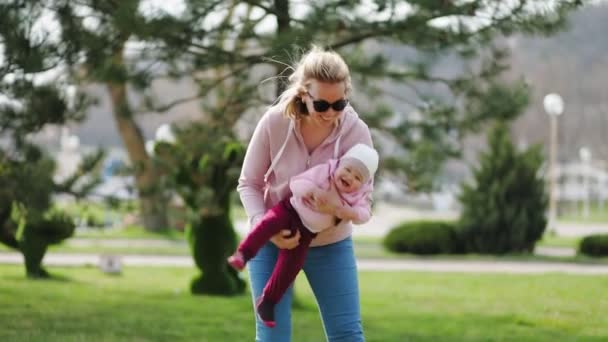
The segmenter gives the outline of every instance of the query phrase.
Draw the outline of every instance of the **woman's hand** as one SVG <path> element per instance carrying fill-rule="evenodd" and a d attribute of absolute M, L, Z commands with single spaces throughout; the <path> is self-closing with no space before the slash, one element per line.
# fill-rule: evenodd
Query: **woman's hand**
<path fill-rule="evenodd" d="M 270 240 L 276 246 L 280 249 L 286 249 L 291 250 L 299 245 L 300 233 L 298 229 L 293 236 L 290 236 L 292 232 L 287 229 L 285 229 L 274 235 Z"/>
<path fill-rule="evenodd" d="M 336 213 L 336 206 L 330 202 L 327 198 L 317 198 L 315 202 L 316 210 L 321 213 L 331 215 L 335 215 Z"/>

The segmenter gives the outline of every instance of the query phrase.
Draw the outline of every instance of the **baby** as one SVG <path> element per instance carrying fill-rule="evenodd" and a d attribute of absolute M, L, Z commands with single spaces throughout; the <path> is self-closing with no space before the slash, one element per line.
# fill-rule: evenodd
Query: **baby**
<path fill-rule="evenodd" d="M 246 264 L 272 236 L 287 228 L 299 231 L 301 236 L 298 246 L 291 250 L 281 249 L 273 272 L 256 304 L 257 316 L 269 327 L 275 327 L 274 308 L 303 266 L 312 239 L 321 231 L 334 226 L 342 220 L 349 220 L 356 224 L 366 223 L 371 218 L 371 198 L 373 177 L 378 167 L 378 154 L 375 149 L 363 144 L 358 144 L 349 149 L 340 160 L 333 159 L 323 164 L 318 165 L 292 178 L 289 184 L 292 196 L 283 200 L 269 210 L 240 244 L 235 253 L 228 258 L 228 263 L 237 270 L 242 270 Z"/>

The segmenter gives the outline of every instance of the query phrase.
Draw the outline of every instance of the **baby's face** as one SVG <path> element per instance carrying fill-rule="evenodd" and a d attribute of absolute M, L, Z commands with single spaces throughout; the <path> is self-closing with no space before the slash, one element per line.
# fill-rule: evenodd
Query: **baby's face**
<path fill-rule="evenodd" d="M 344 164 L 339 166 L 335 173 L 334 181 L 337 189 L 342 193 L 351 193 L 356 191 L 360 189 L 363 183 L 364 178 L 360 171 L 355 167 L 348 164 Z"/>

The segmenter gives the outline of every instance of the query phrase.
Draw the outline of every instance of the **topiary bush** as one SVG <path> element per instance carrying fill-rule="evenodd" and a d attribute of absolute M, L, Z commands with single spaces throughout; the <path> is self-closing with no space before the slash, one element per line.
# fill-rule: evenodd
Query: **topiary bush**
<path fill-rule="evenodd" d="M 75 228 L 75 224 L 69 215 L 59 211 L 51 210 L 41 218 L 28 218 L 24 220 L 22 226 L 17 234 L 20 248 L 24 256 L 27 276 L 31 278 L 45 278 L 49 276 L 48 272 L 42 267 L 42 260 L 48 248 L 48 246 L 59 243 L 73 235 Z"/>
<path fill-rule="evenodd" d="M 587 236 L 580 241 L 578 249 L 579 254 L 582 254 L 594 257 L 599 257 L 608 256 L 608 234 L 597 234 L 593 235 Z"/>
<path fill-rule="evenodd" d="M 190 289 L 192 294 L 219 295 L 231 296 L 245 292 L 246 284 L 242 277 L 225 261 L 237 246 L 237 236 L 233 226 L 230 213 L 233 193 L 236 188 L 244 155 L 244 146 L 225 128 L 214 126 L 208 123 L 193 123 L 183 128 L 175 128 L 177 138 L 175 142 L 157 144 L 155 148 L 159 169 L 164 171 L 163 181 L 179 195 L 187 208 L 185 216 L 188 220 L 186 232 L 194 261 L 200 272 L 191 282 Z"/>
<path fill-rule="evenodd" d="M 386 236 L 383 241 L 384 247 L 390 251 L 398 253 L 407 253 L 428 255 L 433 254 L 464 253 L 464 248 L 459 237 L 458 237 L 454 223 L 442 221 L 417 221 L 404 223 L 392 229 Z"/>
<path fill-rule="evenodd" d="M 62 183 L 57 183 L 52 179 L 56 163 L 38 147 L 30 144 L 22 144 L 17 152 L 8 153 L 0 148 L 0 242 L 20 251 L 24 257 L 27 276 L 31 278 L 47 278 L 50 274 L 42 267 L 42 261 L 49 245 L 58 243 L 73 235 L 75 226 L 71 218 L 68 214 L 52 208 L 52 197 L 54 193 L 65 192 L 79 196 L 83 196 L 98 183 L 95 173 L 89 173 L 95 170 L 103 156 L 101 152 L 90 157 L 86 157 L 74 174 Z M 79 183 L 82 177 L 88 175 L 92 177 L 85 182 Z"/>

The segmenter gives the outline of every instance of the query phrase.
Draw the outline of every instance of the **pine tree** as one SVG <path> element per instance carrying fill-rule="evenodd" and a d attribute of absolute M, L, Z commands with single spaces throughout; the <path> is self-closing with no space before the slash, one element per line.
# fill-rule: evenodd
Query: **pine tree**
<path fill-rule="evenodd" d="M 479 168 L 474 171 L 474 183 L 463 186 L 460 198 L 463 208 L 460 223 L 461 233 L 468 246 L 468 251 L 476 253 L 500 254 L 516 252 L 533 252 L 535 244 L 542 236 L 546 225 L 547 198 L 544 180 L 539 171 L 543 162 L 540 146 L 536 146 L 522 152 L 518 152 L 511 141 L 507 124 L 501 122 L 488 135 L 488 151 L 481 155 Z"/>
<path fill-rule="evenodd" d="M 100 178 L 96 172 L 104 155 L 102 151 L 86 156 L 74 174 L 59 184 L 53 180 L 55 163 L 42 149 L 31 142 L 30 135 L 39 131 L 47 124 L 63 124 L 81 119 L 90 99 L 81 94 L 70 91 L 73 87 L 62 72 L 50 79 L 48 73 L 57 68 L 62 69 L 62 53 L 57 42 L 48 37 L 35 35 L 31 29 L 44 11 L 44 7 L 33 1 L 17 1 L 0 4 L 0 42 L 4 45 L 3 58 L 0 67 L 0 136 L 6 138 L 0 146 L 0 242 L 20 251 L 24 256 L 27 277 L 44 278 L 50 276 L 42 266 L 42 260 L 48 246 L 59 242 L 71 236 L 75 227 L 72 219 L 62 212 L 52 209 L 51 196 L 56 193 L 69 193 L 77 197 L 83 197 L 99 183 Z"/>
<path fill-rule="evenodd" d="M 463 2 L 449 1 L 356 1 L 328 0 L 311 2 L 304 5 L 291 0 L 263 1 L 254 0 L 234 1 L 187 1 L 186 16 L 194 33 L 186 50 L 192 73 L 199 72 L 200 98 L 213 99 L 215 87 L 237 79 L 240 84 L 258 85 L 261 81 L 276 78 L 272 91 L 248 93 L 244 99 L 248 106 L 271 103 L 284 87 L 291 70 L 285 66 L 292 64 L 312 43 L 339 51 L 346 59 L 352 71 L 357 91 L 351 97 L 351 101 L 367 123 L 374 128 L 374 134 L 392 141 L 400 148 L 398 153 L 384 157 L 383 169 L 405 174 L 410 187 L 416 190 L 426 190 L 432 187 L 444 161 L 449 158 L 459 157 L 463 138 L 472 132 L 479 132 L 485 123 L 498 119 L 510 119 L 519 114 L 526 101 L 528 88 L 523 80 L 507 82 L 500 76 L 508 67 L 508 47 L 499 43 L 502 39 L 516 34 L 549 35 L 564 27 L 568 13 L 583 2 L 576 0 L 559 0 L 550 4 L 537 0 L 524 0 L 512 2 L 476 0 Z M 446 61 L 461 66 L 445 70 L 446 56 L 452 56 Z M 203 72 L 220 68 L 222 73 Z M 385 103 L 377 101 L 384 96 L 388 98 Z"/>

